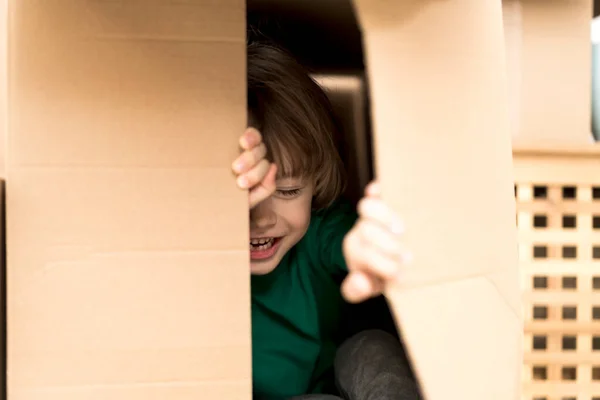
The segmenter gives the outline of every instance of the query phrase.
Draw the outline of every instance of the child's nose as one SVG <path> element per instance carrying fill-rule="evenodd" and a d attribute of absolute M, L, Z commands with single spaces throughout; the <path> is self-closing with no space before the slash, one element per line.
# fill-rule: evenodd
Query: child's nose
<path fill-rule="evenodd" d="M 256 206 L 250 213 L 250 218 L 251 228 L 258 229 L 266 229 L 276 224 L 277 218 L 276 214 L 272 208 L 267 204 L 270 201 L 266 200 L 264 202 Z"/>

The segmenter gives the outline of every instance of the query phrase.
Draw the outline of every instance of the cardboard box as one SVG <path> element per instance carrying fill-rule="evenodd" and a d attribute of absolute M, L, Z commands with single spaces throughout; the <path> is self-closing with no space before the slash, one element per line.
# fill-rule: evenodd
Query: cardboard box
<path fill-rule="evenodd" d="M 6 267 L 5 204 L 5 188 L 4 173 L 5 161 L 4 157 L 5 153 L 5 142 L 7 126 L 7 77 L 7 71 L 8 63 L 0 61 L 0 183 L 1 187 L 0 198 L 0 308 L 0 371 L 6 371 L 6 281 Z M 1 0 L 0 5 L 0 60 L 7 60 L 7 16 L 7 2 Z M 2 373 L 0 379 L 0 397 L 6 398 L 6 373 Z"/>
<path fill-rule="evenodd" d="M 518 117 L 513 116 L 515 141 L 524 145 L 539 143 L 559 145 L 577 145 L 588 144 L 592 141 L 591 126 L 591 59 L 590 24 L 593 13 L 593 0 L 558 1 L 518 0 L 505 0 L 504 12 L 506 29 L 510 99 L 511 105 L 519 110 Z"/>
<path fill-rule="evenodd" d="M 7 90 L 6 90 L 8 81 L 7 80 L 8 77 L 7 72 L 8 63 L 4 61 L 0 63 L 0 177 L 4 177 L 5 171 L 5 146 L 7 123 Z M 8 50 L 7 44 L 8 35 L 6 35 L 7 29 L 7 1 L 0 1 L 0 8 L 0 36 L 0 60 L 7 60 Z"/>
<path fill-rule="evenodd" d="M 8 280 L 8 333 L 9 395 L 10 399 L 244 399 L 249 398 L 251 379 L 247 196 L 235 187 L 230 166 L 238 151 L 237 141 L 246 124 L 245 65 L 245 9 L 243 1 L 145 1 L 20 0 L 9 2 L 9 122 L 7 180 Z"/>
<path fill-rule="evenodd" d="M 508 88 L 508 101 L 511 126 L 511 133 L 514 139 L 518 139 L 517 136 L 521 130 L 521 124 L 522 102 L 521 96 L 522 80 L 522 59 L 521 55 L 523 46 L 522 41 L 522 9 L 521 0 L 502 0 L 503 12 L 503 23 L 505 38 L 505 45 L 507 72 Z"/>
<path fill-rule="evenodd" d="M 89 0 L 15 0 L 8 3 L 8 109 L 7 182 L 9 399 L 14 400 L 251 399 L 247 198 L 236 187 L 229 168 L 246 122 L 245 75 L 245 9 L 243 0 Z M 506 97 L 501 6 L 499 2 L 406 0 L 401 2 L 358 0 L 355 5 L 364 35 L 375 139 L 376 167 L 386 198 L 408 222 L 407 244 L 415 253 L 415 262 L 401 287 L 388 288 L 388 295 L 428 400 L 518 399 L 521 333 L 510 143 Z"/>
<path fill-rule="evenodd" d="M 415 253 L 415 265 L 407 273 L 403 287 L 390 288 L 387 294 L 391 302 L 427 399 L 518 399 L 520 394 L 521 331 L 513 192 L 511 169 L 511 146 L 507 108 L 506 73 L 501 3 L 473 0 L 442 2 L 405 1 L 392 3 L 364 0 L 356 2 L 365 40 L 371 89 L 373 122 L 375 130 L 376 169 L 383 186 L 383 195 L 407 221 L 407 244 Z"/>

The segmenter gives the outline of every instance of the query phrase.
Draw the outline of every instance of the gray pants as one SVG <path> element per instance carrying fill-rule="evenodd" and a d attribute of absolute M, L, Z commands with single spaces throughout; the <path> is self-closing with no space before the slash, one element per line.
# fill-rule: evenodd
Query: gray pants
<path fill-rule="evenodd" d="M 361 332 L 344 342 L 337 352 L 334 366 L 336 382 L 342 397 L 327 395 L 309 395 L 297 397 L 290 400 L 422 400 L 417 384 L 410 370 L 409 363 L 400 343 L 392 336 L 384 331 L 374 330 L 370 330 Z"/>

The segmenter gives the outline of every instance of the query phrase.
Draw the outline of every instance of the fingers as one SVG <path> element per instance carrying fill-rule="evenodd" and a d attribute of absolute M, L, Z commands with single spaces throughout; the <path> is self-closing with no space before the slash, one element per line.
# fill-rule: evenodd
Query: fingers
<path fill-rule="evenodd" d="M 397 280 L 402 256 L 394 257 L 389 256 L 377 246 L 378 241 L 370 239 L 365 240 L 362 234 L 362 227 L 358 224 L 346 237 L 343 244 L 349 271 L 366 271 L 370 274 L 384 280 Z"/>
<path fill-rule="evenodd" d="M 404 226 L 400 218 L 380 198 L 381 190 L 378 182 L 372 182 L 365 190 L 365 197 L 359 202 L 358 209 L 360 219 L 344 239 L 343 250 L 347 265 L 350 272 L 342 287 L 342 292 L 347 301 L 354 302 L 360 302 L 381 293 L 385 284 L 396 282 L 401 282 L 404 278 L 405 272 L 404 265 L 410 262 L 412 258 L 410 254 L 404 247 L 401 240 L 404 230 Z"/>
<path fill-rule="evenodd" d="M 276 179 L 277 169 L 275 164 L 271 164 L 264 178 L 261 183 L 249 191 L 249 200 L 250 208 L 254 207 L 259 203 L 271 196 L 275 192 L 276 188 Z"/>
<path fill-rule="evenodd" d="M 404 249 L 398 236 L 386 229 L 384 225 L 363 219 L 357 222 L 357 235 L 360 235 L 360 240 L 363 246 L 369 246 L 375 248 L 386 256 L 397 261 L 401 261 L 404 254 Z"/>
<path fill-rule="evenodd" d="M 262 137 L 259 131 L 254 128 L 250 127 L 244 133 L 241 137 L 239 141 L 240 147 L 244 150 L 249 150 L 253 148 L 262 142 Z"/>
<path fill-rule="evenodd" d="M 258 164 L 261 160 L 265 159 L 267 153 L 267 149 L 264 143 L 260 143 L 252 148 L 243 152 L 234 162 L 232 166 L 233 171 L 238 174 L 241 174 L 248 171 Z"/>
<path fill-rule="evenodd" d="M 356 303 L 361 302 L 381 293 L 383 286 L 380 280 L 368 275 L 367 273 L 360 271 L 351 272 L 344 281 L 341 288 L 342 294 L 347 301 L 351 303 Z"/>
<path fill-rule="evenodd" d="M 372 181 L 372 182 L 368 184 L 365 190 L 365 193 L 367 197 L 380 197 L 381 195 L 381 188 L 378 182 L 376 181 Z"/>
<path fill-rule="evenodd" d="M 382 201 L 377 198 L 369 197 L 365 197 L 358 203 L 358 212 L 362 219 L 375 222 L 386 228 L 394 235 L 401 235 L 404 231 L 404 224 L 390 208 Z"/>
<path fill-rule="evenodd" d="M 243 189 L 248 189 L 252 188 L 262 182 L 265 177 L 269 171 L 271 165 L 266 159 L 262 159 L 251 169 L 247 172 L 242 175 L 238 176 L 237 181 L 238 186 Z"/>
<path fill-rule="evenodd" d="M 248 128 L 240 138 L 239 144 L 243 151 L 232 164 L 232 168 L 237 177 L 237 185 L 242 189 L 249 189 L 248 193 L 250 209 L 273 194 L 276 188 L 275 182 L 277 169 L 275 165 L 271 163 L 266 159 L 267 151 L 267 147 L 262 141 L 262 137 L 259 131 L 253 128 Z"/>

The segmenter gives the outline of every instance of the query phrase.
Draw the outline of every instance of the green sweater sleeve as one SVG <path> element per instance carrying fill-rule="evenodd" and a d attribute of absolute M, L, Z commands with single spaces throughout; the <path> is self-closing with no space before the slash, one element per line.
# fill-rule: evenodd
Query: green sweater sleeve
<path fill-rule="evenodd" d="M 313 217 L 314 235 L 314 239 L 318 253 L 320 263 L 329 273 L 336 274 L 342 272 L 346 272 L 347 268 L 342 249 L 344 238 L 354 225 L 358 217 L 354 208 L 349 202 L 343 201 L 339 201 L 328 208 L 317 213 Z"/>

